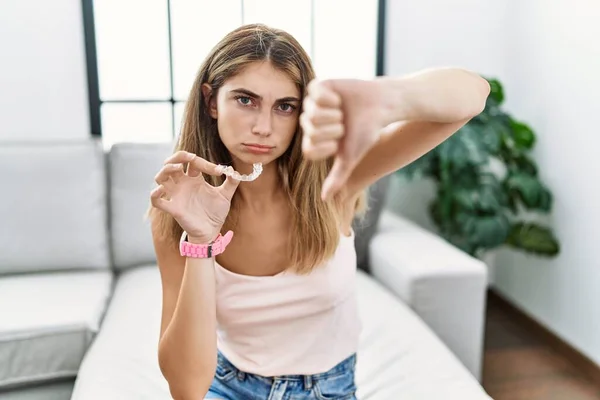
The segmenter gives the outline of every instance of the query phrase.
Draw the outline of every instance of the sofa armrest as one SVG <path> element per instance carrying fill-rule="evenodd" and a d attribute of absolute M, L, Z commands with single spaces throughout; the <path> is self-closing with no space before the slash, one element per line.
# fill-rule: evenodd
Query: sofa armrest
<path fill-rule="evenodd" d="M 481 368 L 483 353 L 484 319 L 487 285 L 487 269 L 484 263 L 453 246 L 442 238 L 407 220 L 388 211 L 383 211 L 378 228 L 369 245 L 369 265 L 372 276 L 392 292 L 416 312 L 479 381 L 481 377 Z"/>

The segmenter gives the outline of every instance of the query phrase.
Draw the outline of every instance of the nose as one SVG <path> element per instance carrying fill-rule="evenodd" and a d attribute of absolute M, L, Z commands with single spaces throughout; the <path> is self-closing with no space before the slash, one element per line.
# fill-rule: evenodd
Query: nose
<path fill-rule="evenodd" d="M 267 136 L 271 135 L 272 131 L 272 116 L 270 111 L 267 107 L 258 113 L 252 131 L 252 133 L 256 134 L 260 136 Z"/>

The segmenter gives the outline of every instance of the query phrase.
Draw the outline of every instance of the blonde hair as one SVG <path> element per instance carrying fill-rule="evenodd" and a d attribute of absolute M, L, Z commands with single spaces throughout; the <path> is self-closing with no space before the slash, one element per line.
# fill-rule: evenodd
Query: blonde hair
<path fill-rule="evenodd" d="M 240 27 L 227 34 L 211 51 L 201 66 L 191 89 L 184 112 L 181 132 L 177 141 L 174 151 L 184 150 L 217 164 L 232 164 L 231 155 L 219 137 L 216 120 L 210 116 L 207 105 L 210 99 L 205 99 L 201 86 L 207 82 L 212 88 L 211 96 L 215 96 L 226 80 L 241 72 L 244 67 L 254 62 L 268 60 L 276 68 L 286 73 L 299 87 L 302 98 L 306 93 L 306 87 L 315 76 L 308 54 L 292 36 L 284 31 L 268 27 L 262 24 L 249 24 Z M 332 165 L 332 160 L 310 161 L 303 158 L 301 147 L 302 130 L 299 125 L 287 151 L 276 160 L 282 184 L 293 211 L 288 249 L 293 269 L 298 273 L 306 273 L 333 255 L 338 244 L 344 206 L 339 199 L 324 203 L 320 198 L 322 184 Z M 176 243 L 183 230 L 171 215 L 151 209 L 148 216 L 157 218 L 155 227 L 164 239 Z M 235 227 L 238 213 L 236 195 L 234 195 L 230 211 L 223 227 L 224 232 Z M 363 192 L 356 202 L 355 212 L 364 214 L 366 207 L 366 196 Z M 222 184 L 224 177 L 205 176 L 206 181 L 215 186 Z"/>

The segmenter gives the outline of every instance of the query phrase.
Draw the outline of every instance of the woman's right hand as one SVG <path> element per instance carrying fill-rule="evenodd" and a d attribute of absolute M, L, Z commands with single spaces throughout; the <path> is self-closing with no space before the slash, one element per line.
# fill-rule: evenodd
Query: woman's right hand
<path fill-rule="evenodd" d="M 151 193 L 151 201 L 153 206 L 172 215 L 179 224 L 188 234 L 188 241 L 199 243 L 209 243 L 217 237 L 230 209 L 231 200 L 239 184 L 238 180 L 228 177 L 221 186 L 214 187 L 204 180 L 202 173 L 217 176 L 223 173 L 217 165 L 186 151 L 178 151 L 164 161 L 164 166 L 154 178 L 158 186 Z M 183 166 L 189 162 L 186 174 Z"/>

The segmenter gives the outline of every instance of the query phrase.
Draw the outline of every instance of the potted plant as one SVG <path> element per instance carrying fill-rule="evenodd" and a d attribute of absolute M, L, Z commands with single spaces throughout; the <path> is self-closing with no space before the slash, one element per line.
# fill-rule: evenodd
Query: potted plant
<path fill-rule="evenodd" d="M 549 214 L 552 206 L 552 194 L 540 179 L 537 166 L 531 156 L 537 137 L 531 128 L 524 123 L 516 120 L 501 109 L 504 98 L 503 88 L 497 79 L 487 79 L 491 86 L 491 92 L 483 112 L 471 120 L 450 138 L 397 173 L 409 179 L 432 178 L 437 187 L 436 196 L 429 206 L 429 214 L 439 230 L 439 234 L 451 243 L 474 256 L 481 257 L 488 251 L 504 245 L 529 253 L 548 257 L 558 255 L 560 247 L 550 228 L 532 218 L 531 216 Z"/>

